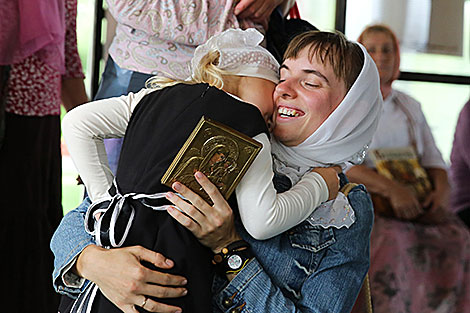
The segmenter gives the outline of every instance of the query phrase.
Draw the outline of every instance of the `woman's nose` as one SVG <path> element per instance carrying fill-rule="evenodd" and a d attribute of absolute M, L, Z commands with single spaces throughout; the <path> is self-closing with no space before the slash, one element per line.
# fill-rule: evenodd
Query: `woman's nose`
<path fill-rule="evenodd" d="M 390 57 L 390 53 L 389 53 L 385 51 L 377 51 L 373 57 L 374 61 L 379 62 L 383 62 L 387 61 Z"/>
<path fill-rule="evenodd" d="M 279 97 L 293 97 L 295 93 L 294 89 L 292 85 L 292 81 L 291 79 L 287 79 L 285 80 L 284 80 L 277 85 L 275 91 Z"/>

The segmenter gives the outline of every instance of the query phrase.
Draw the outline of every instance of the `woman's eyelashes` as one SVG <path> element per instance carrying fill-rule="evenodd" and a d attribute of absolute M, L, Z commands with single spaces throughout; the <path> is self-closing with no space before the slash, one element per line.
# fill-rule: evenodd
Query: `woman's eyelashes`
<path fill-rule="evenodd" d="M 309 80 L 301 80 L 300 83 L 305 86 L 311 88 L 317 88 L 321 86 L 322 85 L 318 82 L 313 81 Z M 278 85 L 283 83 L 287 80 L 281 78 L 278 83 Z"/>
<path fill-rule="evenodd" d="M 310 81 L 303 81 L 302 84 L 308 88 L 317 88 L 321 86 L 319 83 Z"/>

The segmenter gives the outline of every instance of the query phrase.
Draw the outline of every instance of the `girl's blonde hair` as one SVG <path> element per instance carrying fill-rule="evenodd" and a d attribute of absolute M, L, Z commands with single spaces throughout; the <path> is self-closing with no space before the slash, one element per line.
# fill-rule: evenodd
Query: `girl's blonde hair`
<path fill-rule="evenodd" d="M 230 73 L 218 67 L 220 55 L 220 52 L 216 50 L 212 50 L 205 54 L 201 59 L 197 67 L 193 71 L 192 79 L 186 80 L 176 80 L 161 76 L 154 76 L 148 79 L 145 84 L 147 88 L 156 89 L 160 89 L 182 83 L 191 85 L 201 83 L 206 83 L 219 89 L 222 89 L 224 85 L 224 77 L 231 74 Z"/>

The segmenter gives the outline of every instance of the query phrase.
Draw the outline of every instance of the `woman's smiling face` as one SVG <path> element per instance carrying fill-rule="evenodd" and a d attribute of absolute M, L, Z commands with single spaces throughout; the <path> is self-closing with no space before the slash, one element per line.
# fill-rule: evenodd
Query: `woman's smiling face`
<path fill-rule="evenodd" d="M 337 78 L 330 64 L 327 63 L 323 64 L 314 56 L 311 60 L 308 55 L 308 47 L 302 50 L 296 59 L 286 59 L 281 66 L 280 71 L 280 81 L 274 92 L 275 112 L 275 127 L 273 133 L 276 138 L 281 142 L 287 146 L 294 146 L 298 145 L 307 139 L 310 135 L 314 133 L 342 101 L 346 94 L 346 86 L 344 80 Z"/>

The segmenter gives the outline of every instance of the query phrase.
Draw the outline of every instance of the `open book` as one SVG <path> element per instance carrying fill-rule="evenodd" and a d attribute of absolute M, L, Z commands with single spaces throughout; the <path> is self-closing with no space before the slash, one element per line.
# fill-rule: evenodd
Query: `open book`
<path fill-rule="evenodd" d="M 178 153 L 162 178 L 161 183 L 170 187 L 172 183 L 177 181 L 183 184 L 198 194 L 209 203 L 213 204 L 209 197 L 194 178 L 194 173 L 199 170 L 206 175 L 212 183 L 216 185 L 223 196 L 227 199 L 231 194 L 261 149 L 262 144 L 247 136 L 233 129 L 215 121 L 202 117 L 201 119 L 185 143 Z"/>
<path fill-rule="evenodd" d="M 378 173 L 384 176 L 407 186 L 415 193 L 420 202 L 424 201 L 428 194 L 432 189 L 432 184 L 425 169 L 420 164 L 416 153 L 413 147 L 409 146 L 410 147 L 394 148 L 386 148 L 371 150 L 368 152 L 370 157 L 374 162 Z M 394 216 L 393 211 L 386 199 L 377 195 L 372 195 L 374 206 L 378 212 L 388 216 Z"/>

